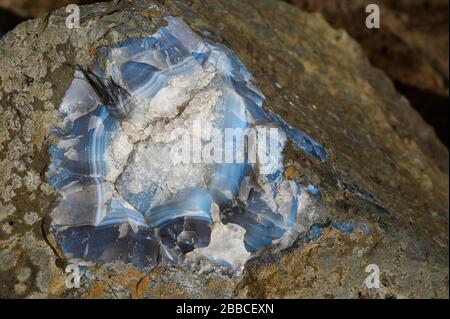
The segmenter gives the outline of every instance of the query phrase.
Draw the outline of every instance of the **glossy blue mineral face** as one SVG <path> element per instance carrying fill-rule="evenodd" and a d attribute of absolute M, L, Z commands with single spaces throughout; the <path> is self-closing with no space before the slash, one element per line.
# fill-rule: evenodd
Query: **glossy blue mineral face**
<path fill-rule="evenodd" d="M 59 109 L 64 122 L 55 133 L 58 142 L 50 148 L 52 159 L 47 175 L 49 183 L 60 195 L 52 213 L 52 229 L 61 250 L 71 262 L 86 263 L 120 260 L 133 263 L 140 267 L 155 266 L 160 260 L 178 264 L 185 254 L 194 250 L 216 247 L 208 252 L 213 259 L 220 260 L 234 253 L 227 243 L 241 241 L 246 252 L 254 253 L 270 245 L 296 224 L 303 193 L 320 194 L 315 186 L 303 190 L 299 182 L 284 178 L 283 149 L 288 140 L 318 161 L 326 162 L 328 157 L 324 148 L 304 133 L 290 126 L 278 114 L 263 109 L 264 97 L 254 84 L 252 76 L 232 51 L 222 45 L 205 40 L 196 34 L 180 19 L 167 17 L 168 25 L 148 38 L 133 38 L 116 46 L 99 48 L 97 59 L 90 68 L 76 67 L 73 81 Z"/>

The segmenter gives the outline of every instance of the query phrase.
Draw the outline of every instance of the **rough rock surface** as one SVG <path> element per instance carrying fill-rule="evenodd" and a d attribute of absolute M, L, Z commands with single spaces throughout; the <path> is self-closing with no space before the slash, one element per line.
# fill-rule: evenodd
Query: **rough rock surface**
<path fill-rule="evenodd" d="M 449 20 L 448 16 L 449 4 L 448 0 L 380 0 L 376 1 L 368 0 L 343 0 L 339 1 L 319 0 L 279 0 L 294 4 L 306 12 L 319 12 L 334 28 L 343 28 L 360 43 L 373 65 L 385 71 L 394 82 L 397 89 L 409 99 L 412 105 L 437 132 L 440 139 L 448 146 L 448 117 L 449 67 L 448 63 L 449 49 Z M 40 16 L 70 3 L 84 4 L 98 2 L 98 0 L 0 0 L 0 8 L 4 8 L 25 18 Z M 381 30 L 370 30 L 365 28 L 366 6 L 372 3 L 380 4 L 381 12 Z"/>
<path fill-rule="evenodd" d="M 70 4 L 87 4 L 101 1 L 89 0 L 0 0 L 0 8 L 4 8 L 9 10 L 15 14 L 24 17 L 37 17 L 48 13 L 49 11 L 57 9 Z"/>
<path fill-rule="evenodd" d="M 81 29 L 68 30 L 65 26 L 65 10 L 61 9 L 48 16 L 25 22 L 0 39 L 0 297 L 100 298 L 241 297 L 308 297 L 393 298 L 448 297 L 448 153 L 430 128 L 396 90 L 385 74 L 371 67 L 360 46 L 343 31 L 335 31 L 319 16 L 304 13 L 287 4 L 270 0 L 191 0 L 124 1 L 115 7 L 110 3 L 83 6 Z M 321 189 L 319 236 L 315 228 L 286 238 L 249 261 L 242 275 L 232 275 L 204 260 L 177 267 L 159 266 L 155 269 L 140 269 L 118 263 L 97 266 L 84 270 L 80 289 L 66 289 L 65 260 L 59 256 L 51 237 L 47 235 L 48 215 L 56 197 L 44 178 L 49 159 L 48 148 L 53 142 L 49 137 L 59 118 L 57 108 L 72 79 L 74 65 L 88 66 L 92 61 L 97 47 L 119 42 L 130 37 L 152 34 L 168 14 L 181 17 L 195 30 L 227 45 L 235 52 L 254 75 L 271 108 L 292 125 L 301 129 L 325 146 L 330 156 L 330 164 L 320 165 L 292 148 L 286 152 L 287 172 L 295 178 L 307 178 Z M 370 291 L 364 286 L 365 269 L 368 264 L 377 264 L 381 272 L 381 288 Z M 341 225 L 359 225 L 350 231 Z"/>

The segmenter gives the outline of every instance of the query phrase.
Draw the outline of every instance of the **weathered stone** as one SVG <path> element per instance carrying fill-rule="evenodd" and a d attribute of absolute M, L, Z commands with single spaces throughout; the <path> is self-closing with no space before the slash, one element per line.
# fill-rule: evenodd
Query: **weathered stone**
<path fill-rule="evenodd" d="M 407 100 L 396 92 L 392 82 L 381 72 L 371 67 L 358 44 L 344 32 L 333 30 L 320 16 L 303 13 L 284 3 L 271 0 L 247 1 L 229 0 L 147 1 L 124 1 L 115 7 L 110 3 L 82 7 L 82 28 L 69 30 L 65 26 L 65 10 L 61 9 L 48 16 L 25 22 L 0 40 L 0 266 L 0 297 L 130 298 L 179 297 L 405 297 L 448 297 L 448 154 L 431 129 L 410 106 Z M 72 79 L 75 65 L 89 66 L 98 46 L 117 43 L 131 37 L 152 35 L 168 15 L 180 17 L 196 31 L 225 44 L 234 51 L 253 74 L 266 99 L 266 105 L 279 114 L 292 126 L 304 131 L 326 147 L 331 161 L 325 165 L 312 160 L 291 146 L 286 153 L 286 173 L 293 178 L 303 178 L 320 189 L 320 195 L 311 212 L 320 211 L 318 224 L 286 237 L 248 262 L 243 275 L 234 275 L 206 260 L 197 260 L 179 267 L 159 266 L 155 269 L 140 269 L 118 263 L 98 265 L 84 270 L 80 289 L 66 289 L 65 262 L 47 231 L 49 213 L 57 197 L 44 178 L 49 160 L 48 148 L 54 142 L 49 138 L 59 119 L 57 109 Z M 365 269 L 368 264 L 380 265 L 382 287 L 373 293 L 364 286 Z"/>

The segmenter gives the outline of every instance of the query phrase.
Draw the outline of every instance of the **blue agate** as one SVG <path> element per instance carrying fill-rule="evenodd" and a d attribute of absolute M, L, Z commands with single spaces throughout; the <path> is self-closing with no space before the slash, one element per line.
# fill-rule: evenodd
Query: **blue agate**
<path fill-rule="evenodd" d="M 326 162 L 329 156 L 322 146 L 304 133 L 289 125 L 277 114 L 263 108 L 265 98 L 255 85 L 252 76 L 234 53 L 223 45 L 206 41 L 196 34 L 180 19 L 167 17 L 168 25 L 159 29 L 154 35 L 144 38 L 133 38 L 114 46 L 98 48 L 97 58 L 89 68 L 77 67 L 71 84 L 60 107 L 63 124 L 54 132 L 58 142 L 49 149 L 52 160 L 46 175 L 49 183 L 60 195 L 52 214 L 52 230 L 62 251 L 69 261 L 83 263 L 120 260 L 133 263 L 141 267 L 154 266 L 161 260 L 177 264 L 185 254 L 197 248 L 209 246 L 214 223 L 237 224 L 245 230 L 245 248 L 252 253 L 263 249 L 296 225 L 302 191 L 302 183 L 284 178 L 283 150 L 288 140 L 316 160 Z M 214 152 L 228 148 L 235 150 L 246 140 L 246 147 L 236 151 L 242 160 L 210 162 L 171 163 L 171 151 L 180 145 L 180 140 L 169 135 L 177 129 L 187 133 L 190 123 L 199 119 L 205 120 L 209 128 L 223 137 L 232 129 L 239 134 L 221 144 L 201 137 L 200 146 L 214 146 Z M 320 190 L 310 185 L 305 191 L 317 196 Z M 253 153 L 257 141 L 265 146 Z M 248 132 L 256 132 L 253 139 L 249 139 Z M 220 217 L 219 222 L 212 217 L 218 213 Z"/>

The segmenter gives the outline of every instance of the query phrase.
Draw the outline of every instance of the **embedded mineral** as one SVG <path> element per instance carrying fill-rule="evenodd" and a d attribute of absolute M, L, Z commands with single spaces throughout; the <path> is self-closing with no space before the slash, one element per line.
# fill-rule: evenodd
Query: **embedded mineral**
<path fill-rule="evenodd" d="M 297 215 L 305 196 L 318 194 L 319 190 L 312 186 L 302 194 L 300 182 L 284 177 L 283 150 L 288 139 L 301 150 L 322 162 L 327 162 L 327 154 L 323 147 L 302 132 L 290 126 L 277 114 L 263 107 L 264 97 L 253 82 L 252 76 L 235 54 L 223 45 L 206 40 L 196 34 L 180 18 L 166 17 L 168 26 L 160 28 L 152 37 L 130 39 L 115 46 L 98 48 L 96 60 L 89 69 L 76 68 L 73 81 L 59 109 L 64 122 L 55 133 L 58 141 L 50 150 L 52 162 L 47 173 L 48 182 L 61 196 L 52 213 L 52 228 L 60 248 L 70 261 L 79 263 L 121 260 L 143 267 L 156 265 L 160 259 L 177 264 L 185 254 L 197 248 L 209 247 L 201 251 L 209 257 L 235 268 L 243 262 L 229 255 L 247 256 L 269 245 L 297 223 Z"/>

